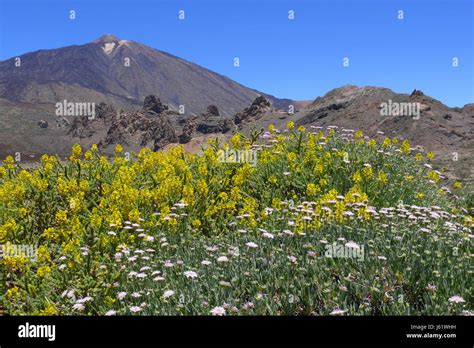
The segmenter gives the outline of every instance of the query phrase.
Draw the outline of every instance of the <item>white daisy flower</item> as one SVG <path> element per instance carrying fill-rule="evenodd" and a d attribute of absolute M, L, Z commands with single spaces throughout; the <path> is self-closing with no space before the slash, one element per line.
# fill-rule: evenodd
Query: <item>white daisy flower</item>
<path fill-rule="evenodd" d="M 466 301 L 460 296 L 456 295 L 451 297 L 447 300 L 451 303 L 463 303 Z"/>
<path fill-rule="evenodd" d="M 168 298 L 174 295 L 176 293 L 172 290 L 166 290 L 163 295 L 164 298 Z"/>
<path fill-rule="evenodd" d="M 138 306 L 133 306 L 129 308 L 132 313 L 136 313 L 142 310 L 142 308 Z"/>
<path fill-rule="evenodd" d="M 81 311 L 85 309 L 85 306 L 81 303 L 77 303 L 73 305 L 73 309 L 76 310 Z"/>
<path fill-rule="evenodd" d="M 273 239 L 274 237 L 274 235 L 270 233 L 266 232 L 265 232 L 261 235 L 264 235 L 262 236 L 266 238 Z"/>
<path fill-rule="evenodd" d="M 198 274 L 196 272 L 192 271 L 186 271 L 183 273 L 187 278 L 191 278 L 192 279 L 198 277 Z"/>
<path fill-rule="evenodd" d="M 221 256 L 217 258 L 217 262 L 227 262 L 230 260 L 225 256 Z"/>
<path fill-rule="evenodd" d="M 215 316 L 224 316 L 225 314 L 225 309 L 223 307 L 217 306 L 218 307 L 214 307 L 211 311 L 211 314 Z"/>
<path fill-rule="evenodd" d="M 345 244 L 346 247 L 358 250 L 360 249 L 360 246 L 356 243 L 352 241 L 349 242 Z"/>
<path fill-rule="evenodd" d="M 336 309 L 332 311 L 329 315 L 341 315 L 347 312 L 347 310 Z"/>
<path fill-rule="evenodd" d="M 292 263 L 296 263 L 297 262 L 297 258 L 294 256 L 287 256 L 288 260 Z"/>

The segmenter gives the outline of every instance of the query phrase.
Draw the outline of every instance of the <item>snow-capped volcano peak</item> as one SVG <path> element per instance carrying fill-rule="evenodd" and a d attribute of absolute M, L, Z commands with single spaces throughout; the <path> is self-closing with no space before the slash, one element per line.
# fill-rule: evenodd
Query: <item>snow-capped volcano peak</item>
<path fill-rule="evenodd" d="M 109 43 L 105 43 L 103 47 L 102 45 L 102 48 L 107 55 L 111 54 L 116 45 L 116 43 L 115 42 L 111 42 Z"/>

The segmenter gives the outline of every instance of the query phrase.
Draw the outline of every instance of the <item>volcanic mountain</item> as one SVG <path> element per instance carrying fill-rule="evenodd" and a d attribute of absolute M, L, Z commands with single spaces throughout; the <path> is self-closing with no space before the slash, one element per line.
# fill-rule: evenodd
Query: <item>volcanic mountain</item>
<path fill-rule="evenodd" d="M 135 151 L 144 145 L 157 150 L 174 143 L 181 143 L 192 149 L 199 149 L 208 137 L 220 136 L 229 137 L 236 131 L 247 132 L 274 124 L 280 129 L 290 120 L 309 129 L 320 127 L 337 126 L 348 132 L 359 129 L 369 136 L 384 136 L 408 139 L 413 146 L 419 145 L 434 152 L 447 170 L 466 179 L 474 180 L 474 103 L 460 108 L 451 108 L 417 90 L 410 94 L 399 94 L 385 88 L 367 86 L 361 87 L 348 85 L 333 90 L 311 102 L 301 102 L 276 98 L 241 85 L 228 78 L 192 63 L 134 41 L 122 40 L 111 35 L 105 35 L 90 43 L 34 52 L 0 62 L 0 157 L 18 152 L 26 159 L 45 153 L 67 154 L 73 144 L 77 142 L 85 146 L 96 143 L 109 153 L 118 142 Z M 55 103 L 67 101 L 74 103 L 94 103 L 97 117 L 91 119 L 86 115 L 56 115 Z M 417 118 L 397 114 L 385 115 L 382 111 L 386 104 L 400 104 L 418 105 Z"/>
<path fill-rule="evenodd" d="M 190 62 L 134 41 L 123 40 L 111 35 L 104 35 L 96 40 L 86 44 L 32 52 L 0 62 L 0 159 L 7 154 L 19 152 L 30 158 L 42 153 L 53 153 L 64 154 L 68 152 L 72 141 L 69 128 L 74 121 L 72 117 L 56 117 L 56 103 L 93 103 L 97 106 L 103 103 L 114 108 L 118 112 L 133 113 L 141 108 L 147 95 L 155 95 L 173 111 L 178 112 L 184 117 L 193 117 L 207 111 L 208 105 L 218 105 L 221 116 L 230 117 L 247 107 L 260 95 L 265 95 L 275 107 L 286 108 L 293 101 L 286 99 L 279 99 L 246 87 L 230 79 Z"/>
<path fill-rule="evenodd" d="M 144 98 L 149 95 L 157 95 L 167 104 L 176 109 L 181 105 L 184 106 L 184 113 L 189 115 L 202 113 L 209 104 L 219 105 L 222 115 L 230 116 L 247 106 L 262 93 L 238 84 L 230 79 L 192 63 L 134 41 L 122 40 L 112 35 L 105 35 L 90 43 L 47 50 L 41 50 L 0 62 L 0 97 L 16 103 L 40 104 L 45 105 L 63 101 L 105 103 L 130 111 L 143 104 Z M 291 100 L 280 100 L 271 96 L 266 97 L 281 107 L 291 103 Z"/>

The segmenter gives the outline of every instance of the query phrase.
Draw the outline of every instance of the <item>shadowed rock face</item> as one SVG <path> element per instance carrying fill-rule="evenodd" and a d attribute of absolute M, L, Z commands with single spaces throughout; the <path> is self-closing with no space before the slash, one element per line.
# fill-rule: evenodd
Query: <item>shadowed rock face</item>
<path fill-rule="evenodd" d="M 211 116 L 201 121 L 197 125 L 196 130 L 204 134 L 215 133 L 226 133 L 232 129 L 234 124 L 230 118 L 225 118 L 218 116 Z"/>
<path fill-rule="evenodd" d="M 111 107 L 104 103 L 100 104 L 96 107 L 96 118 L 90 119 L 87 117 L 76 117 L 69 130 L 69 134 L 73 137 L 78 137 L 82 139 L 90 138 L 94 138 L 102 148 L 107 148 L 117 144 L 121 144 L 136 149 L 147 146 L 156 151 L 169 144 L 178 142 L 178 137 L 173 126 L 170 121 L 168 115 L 172 114 L 167 105 L 162 104 L 157 96 L 150 95 L 145 98 L 143 109 L 135 112 L 117 112 Z"/>
<path fill-rule="evenodd" d="M 245 121 L 250 121 L 259 117 L 271 110 L 271 105 L 270 101 L 265 98 L 265 97 L 261 95 L 254 100 L 250 107 L 245 108 L 242 112 L 237 113 L 233 118 L 235 124 L 239 124 Z"/>
<path fill-rule="evenodd" d="M 157 96 L 153 95 L 148 95 L 150 96 L 145 97 L 143 109 L 146 111 L 150 111 L 156 113 L 156 114 L 160 114 L 164 111 L 169 109 L 167 105 L 162 104 L 160 100 Z"/>
<path fill-rule="evenodd" d="M 180 145 L 181 144 L 185 144 L 192 140 L 192 136 L 193 134 L 196 129 L 196 126 L 193 120 L 188 120 L 184 125 L 182 129 L 182 133 L 178 136 Z"/>
<path fill-rule="evenodd" d="M 220 116 L 219 110 L 218 109 L 216 105 L 209 105 L 207 108 L 207 114 L 211 116 Z"/>

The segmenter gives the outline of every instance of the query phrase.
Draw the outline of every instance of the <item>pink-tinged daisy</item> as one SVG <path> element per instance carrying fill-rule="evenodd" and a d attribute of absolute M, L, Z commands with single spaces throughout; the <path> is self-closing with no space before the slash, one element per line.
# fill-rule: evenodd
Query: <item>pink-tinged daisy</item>
<path fill-rule="evenodd" d="M 225 309 L 223 307 L 217 306 L 218 307 L 214 307 L 211 311 L 211 314 L 215 316 L 224 316 L 225 314 Z"/>
<path fill-rule="evenodd" d="M 142 310 L 142 308 L 138 306 L 133 306 L 129 308 L 132 313 L 136 313 Z"/>
<path fill-rule="evenodd" d="M 168 260 L 167 260 L 164 265 L 165 267 L 170 268 L 174 266 L 174 264 Z"/>
<path fill-rule="evenodd" d="M 447 300 L 451 303 L 463 303 L 466 301 L 460 296 L 456 295 L 451 297 Z"/>
<path fill-rule="evenodd" d="M 250 310 L 248 309 L 254 308 L 254 306 L 253 302 L 248 302 L 244 304 L 243 307 L 246 310 Z"/>
<path fill-rule="evenodd" d="M 183 273 L 187 278 L 191 278 L 192 279 L 198 277 L 198 274 L 196 272 L 192 271 L 186 271 Z"/>
<path fill-rule="evenodd" d="M 76 310 L 81 311 L 85 309 L 85 306 L 81 303 L 77 303 L 73 305 L 73 309 Z"/>
<path fill-rule="evenodd" d="M 261 235 L 264 235 L 262 236 L 266 238 L 273 239 L 274 237 L 274 235 L 270 233 L 266 232 L 265 232 Z"/>
<path fill-rule="evenodd" d="M 296 263 L 297 262 L 297 258 L 294 256 L 287 256 L 288 260 L 292 263 Z"/>

